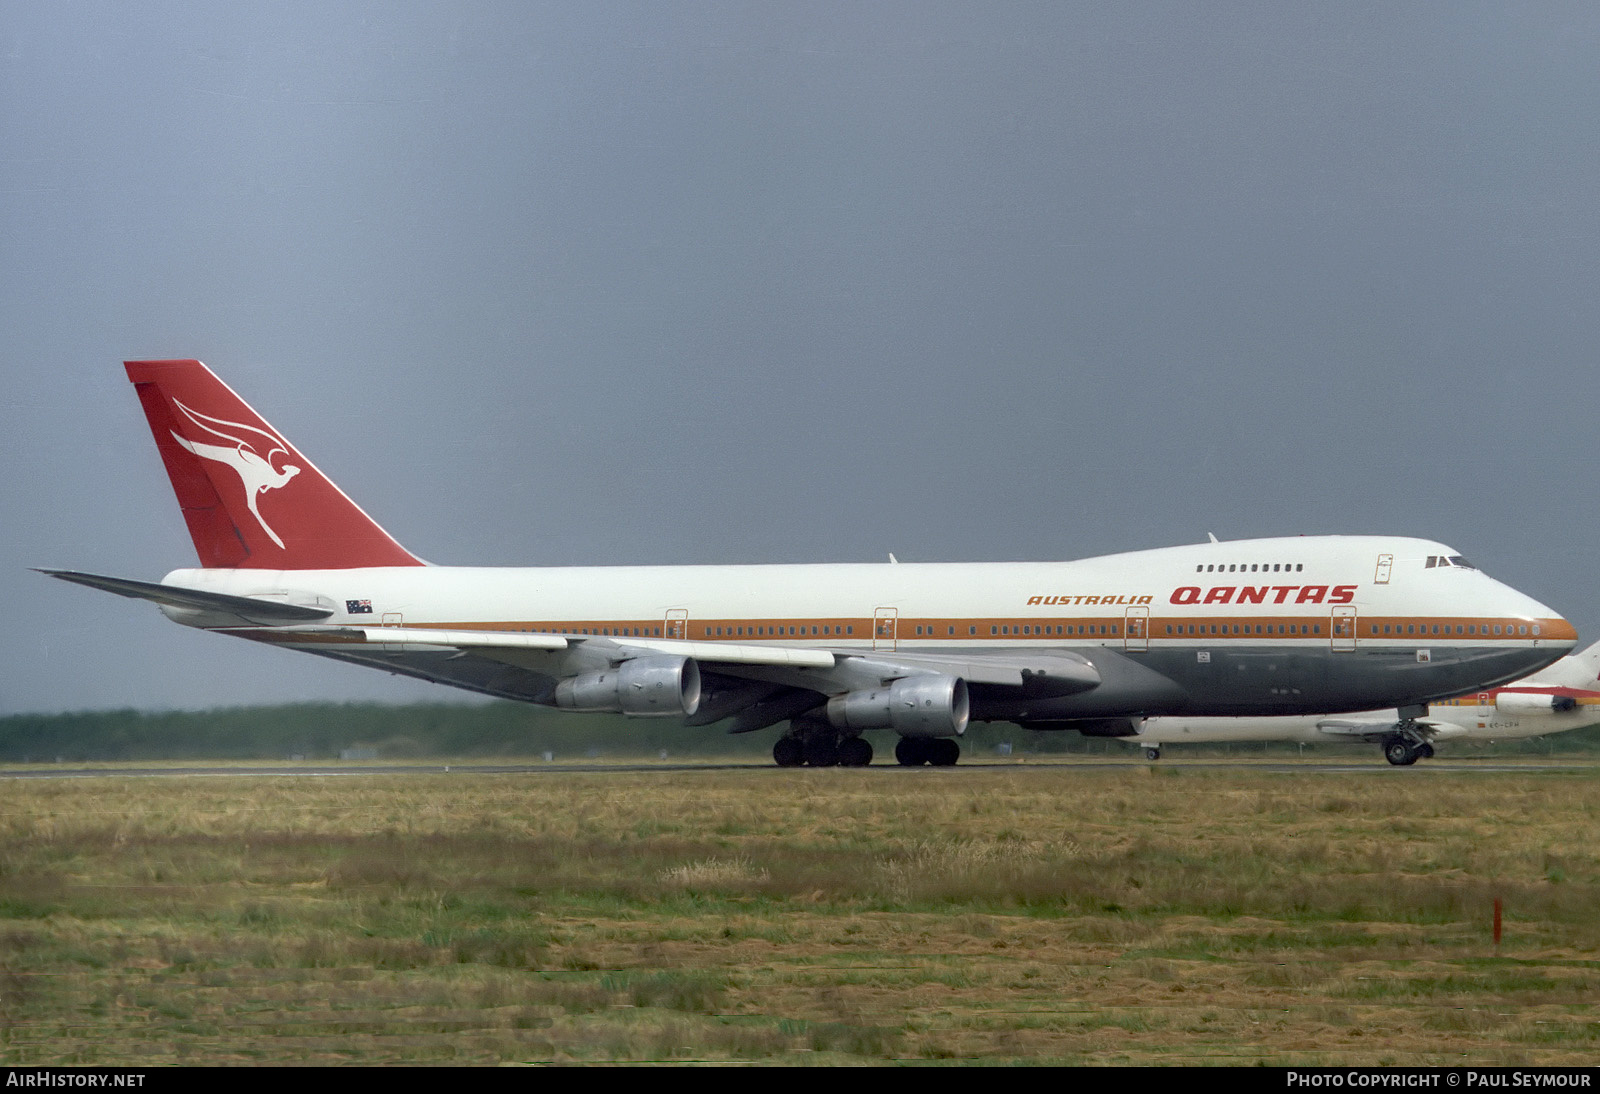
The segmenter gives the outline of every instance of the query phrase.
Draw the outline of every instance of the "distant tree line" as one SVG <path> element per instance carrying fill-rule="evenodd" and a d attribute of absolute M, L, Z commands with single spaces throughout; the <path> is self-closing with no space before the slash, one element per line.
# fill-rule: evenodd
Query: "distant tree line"
<path fill-rule="evenodd" d="M 760 757 L 769 755 L 777 729 L 732 736 L 719 727 L 686 728 L 669 719 L 631 719 L 620 716 L 567 714 L 525 704 L 494 702 L 475 704 L 308 703 L 199 711 L 144 712 L 135 710 L 49 714 L 23 714 L 0 717 L 0 763 L 242 759 L 335 759 L 347 754 L 385 759 L 431 758 L 603 758 L 667 757 L 671 758 Z M 1031 732 L 1008 724 L 973 724 L 962 743 L 965 755 L 1085 754 L 1128 758 L 1138 754 L 1131 742 L 1085 738 L 1075 732 Z M 1441 755 L 1579 754 L 1600 752 L 1600 726 L 1531 740 L 1488 744 L 1450 744 L 1441 748 Z M 1355 745 L 1236 744 L 1225 746 L 1176 746 L 1166 749 L 1169 756 L 1349 754 Z M 882 762 L 892 753 L 892 734 L 869 734 Z"/>

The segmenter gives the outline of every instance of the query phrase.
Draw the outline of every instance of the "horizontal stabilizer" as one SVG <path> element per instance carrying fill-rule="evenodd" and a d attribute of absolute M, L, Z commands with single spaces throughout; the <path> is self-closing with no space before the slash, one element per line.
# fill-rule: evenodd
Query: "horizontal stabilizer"
<path fill-rule="evenodd" d="M 128 597 L 147 600 L 164 606 L 201 611 L 212 611 L 235 615 L 259 623 L 279 623 L 302 622 L 325 619 L 333 614 L 334 608 L 291 603 L 283 600 L 238 596 L 81 572 L 41 568 L 37 571 L 60 579 Z"/>

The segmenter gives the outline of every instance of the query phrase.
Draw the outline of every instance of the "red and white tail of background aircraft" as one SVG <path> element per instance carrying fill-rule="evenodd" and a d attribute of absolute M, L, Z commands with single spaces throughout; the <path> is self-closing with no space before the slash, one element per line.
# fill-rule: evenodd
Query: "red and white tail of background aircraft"
<path fill-rule="evenodd" d="M 1390 764 L 1407 765 L 1433 755 L 1435 742 L 1458 740 L 1511 740 L 1573 730 L 1600 723 L 1600 646 L 1599 642 L 1511 685 L 1486 689 L 1430 704 L 1430 715 L 1405 721 L 1397 710 L 1373 711 L 1341 716 L 1197 717 L 1173 716 L 1148 718 L 1130 741 L 1143 747 L 1147 759 L 1159 760 L 1161 745 L 1267 741 L 1314 743 L 1347 742 L 1379 743 Z"/>
<path fill-rule="evenodd" d="M 873 757 L 863 731 L 892 730 L 901 764 L 952 764 L 970 718 L 1105 736 L 1135 736 L 1145 718 L 1170 715 L 1265 716 L 1397 708 L 1398 733 L 1421 732 L 1428 704 L 1516 680 L 1561 658 L 1577 641 L 1573 627 L 1549 608 L 1483 574 L 1441 543 L 1394 536 L 1319 536 L 1204 543 L 1065 562 L 562 568 L 469 568 L 426 564 L 406 550 L 202 364 L 189 359 L 126 363 L 200 558 L 200 569 L 176 569 L 157 583 L 60 570 L 44 571 L 69 581 L 152 602 L 178 623 L 565 710 L 673 717 L 695 726 L 723 721 L 734 734 L 789 724 L 772 751 L 779 765 L 862 765 Z"/>

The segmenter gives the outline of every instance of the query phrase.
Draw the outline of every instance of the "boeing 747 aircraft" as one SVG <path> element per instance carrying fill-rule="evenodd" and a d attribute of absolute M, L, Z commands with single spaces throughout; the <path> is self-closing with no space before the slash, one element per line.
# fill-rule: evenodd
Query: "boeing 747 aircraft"
<path fill-rule="evenodd" d="M 1143 746 L 1146 759 L 1159 760 L 1161 745 L 1257 741 L 1283 741 L 1307 743 L 1360 742 L 1380 744 L 1389 763 L 1404 766 L 1434 755 L 1434 743 L 1453 740 L 1511 740 L 1573 730 L 1600 723 L 1600 646 L 1600 642 L 1575 655 L 1565 657 L 1546 669 L 1514 683 L 1431 703 L 1429 715 L 1403 724 L 1399 711 L 1375 711 L 1339 716 L 1243 717 L 1158 717 L 1147 719 L 1131 742 Z"/>
<path fill-rule="evenodd" d="M 772 751 L 778 765 L 863 765 L 873 758 L 864 731 L 891 730 L 899 763 L 953 765 L 970 719 L 1105 736 L 1135 736 L 1145 718 L 1170 715 L 1265 716 L 1397 708 L 1397 733 L 1409 733 L 1427 716 L 1427 704 L 1518 679 L 1561 658 L 1577 641 L 1573 627 L 1549 608 L 1483 574 L 1442 543 L 1395 536 L 1319 536 L 1204 543 L 1066 562 L 563 568 L 473 568 L 424 564 L 387 533 L 198 360 L 151 360 L 126 363 L 197 550 L 201 567 L 173 570 L 158 583 L 58 569 L 44 573 L 154 604 L 181 624 L 567 710 L 670 717 L 745 733 L 788 723 Z"/>

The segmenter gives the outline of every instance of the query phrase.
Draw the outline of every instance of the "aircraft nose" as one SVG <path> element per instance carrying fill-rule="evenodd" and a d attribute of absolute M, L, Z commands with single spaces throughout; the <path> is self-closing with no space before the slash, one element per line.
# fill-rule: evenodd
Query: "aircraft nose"
<path fill-rule="evenodd" d="M 1541 641 L 1546 641 L 1573 646 L 1577 644 L 1579 636 L 1575 627 L 1563 617 L 1552 613 L 1552 615 L 1536 621 L 1537 633 Z"/>
<path fill-rule="evenodd" d="M 1531 632 L 1541 646 L 1547 644 L 1574 646 L 1578 640 L 1578 632 L 1570 622 L 1551 608 L 1525 595 L 1513 592 L 1522 603 L 1513 614 L 1526 618 Z"/>

